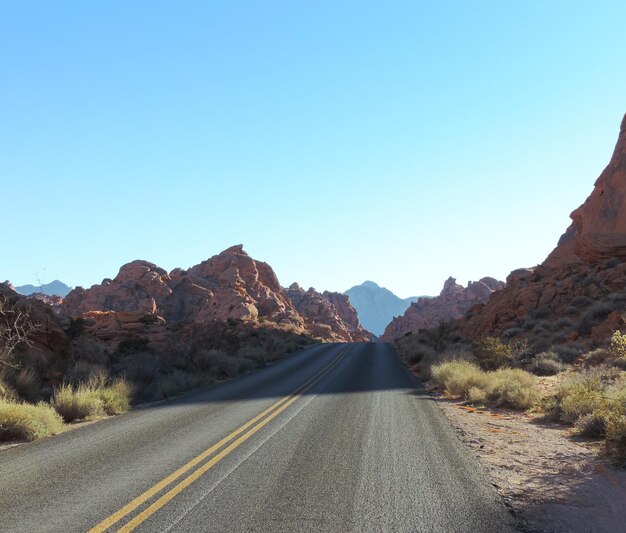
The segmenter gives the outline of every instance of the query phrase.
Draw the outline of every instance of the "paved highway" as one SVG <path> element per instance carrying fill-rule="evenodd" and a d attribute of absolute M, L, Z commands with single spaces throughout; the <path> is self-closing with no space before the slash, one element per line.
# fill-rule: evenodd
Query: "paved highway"
<path fill-rule="evenodd" d="M 65 532 L 71 531 L 204 532 L 393 531 L 499 533 L 516 531 L 515 524 L 480 468 L 439 411 L 387 343 L 317 345 L 271 366 L 200 392 L 144 408 L 54 437 L 0 452 L 0 531 Z"/>

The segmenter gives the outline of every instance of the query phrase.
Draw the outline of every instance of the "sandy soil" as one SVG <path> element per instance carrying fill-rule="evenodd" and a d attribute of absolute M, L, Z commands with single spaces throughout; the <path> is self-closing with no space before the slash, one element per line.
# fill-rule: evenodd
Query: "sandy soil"
<path fill-rule="evenodd" d="M 462 402 L 440 398 L 434 399 L 488 472 L 494 485 L 512 511 L 527 524 L 529 531 L 552 532 L 595 532 L 626 533 L 626 470 L 613 469 L 601 456 L 602 442 L 573 438 L 571 430 L 560 425 L 543 422 L 540 415 L 495 409 L 479 409 L 463 406 Z M 548 388 L 553 385 L 548 382 L 543 385 Z"/>

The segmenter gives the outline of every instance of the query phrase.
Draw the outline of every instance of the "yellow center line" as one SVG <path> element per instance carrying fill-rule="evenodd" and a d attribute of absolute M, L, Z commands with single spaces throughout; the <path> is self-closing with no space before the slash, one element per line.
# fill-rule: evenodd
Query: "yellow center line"
<path fill-rule="evenodd" d="M 312 386 L 337 364 L 353 347 L 348 346 L 328 365 L 318 373 L 288 395 L 273 404 L 261 413 L 228 435 L 181 467 L 92 528 L 88 533 L 102 533 L 175 481 L 195 466 L 252 426 L 271 412 L 276 411 L 261 424 L 226 448 L 207 464 L 208 468 L 198 470 L 204 472 L 253 434 L 290 405 L 307 389 Z M 136 518 L 144 514 L 140 513 Z M 126 531 L 123 527 L 120 531 Z M 278 409 L 282 404 L 283 408 Z"/>

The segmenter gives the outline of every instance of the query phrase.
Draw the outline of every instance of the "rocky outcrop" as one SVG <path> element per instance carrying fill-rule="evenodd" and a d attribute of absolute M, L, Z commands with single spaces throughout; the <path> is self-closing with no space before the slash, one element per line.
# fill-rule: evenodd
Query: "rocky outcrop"
<path fill-rule="evenodd" d="M 541 266 L 529 269 L 519 269 L 508 275 L 506 288 L 494 294 L 486 305 L 478 306 L 459 323 L 459 332 L 466 337 L 497 335 L 509 338 L 523 338 L 532 342 L 537 350 L 572 341 L 581 344 L 606 342 L 614 330 L 623 326 L 622 316 L 626 308 L 626 204 L 626 118 L 624 117 L 616 147 L 610 162 L 597 180 L 592 193 L 582 205 L 571 214 L 572 222 L 555 249 Z"/>
<path fill-rule="evenodd" d="M 626 166 L 626 115 L 621 124 L 619 137 L 610 162 L 596 181 L 592 193 L 583 204 L 570 215 L 572 222 L 559 241 L 558 245 L 543 264 L 548 267 L 557 268 L 569 263 L 583 262 L 588 263 L 595 263 L 604 259 L 615 257 L 626 260 Z"/>
<path fill-rule="evenodd" d="M 258 322 L 314 335 L 325 340 L 346 341 L 361 339 L 366 335 L 359 325 L 353 308 L 340 295 L 327 297 L 315 292 L 311 294 L 306 305 L 302 303 L 306 298 L 295 295 L 301 305 L 299 310 L 289 295 L 289 291 L 282 288 L 272 268 L 267 264 L 251 258 L 239 244 L 187 270 L 176 269 L 169 273 L 150 262 L 139 260 L 123 265 L 115 279 L 106 279 L 88 289 L 77 288 L 67 295 L 61 309 L 68 316 L 84 318 L 88 332 L 111 344 L 118 343 L 126 338 L 139 335 L 156 342 L 165 337 L 163 331 L 165 324 L 181 322 L 202 324 L 213 321 L 226 321 L 230 320 Z"/>
<path fill-rule="evenodd" d="M 403 315 L 393 319 L 387 327 L 382 339 L 388 341 L 394 340 L 408 333 L 431 328 L 443 323 L 460 318 L 474 305 L 486 303 L 494 292 L 503 288 L 506 284 L 493 278 L 487 277 L 475 282 L 469 282 L 466 288 L 456 282 L 455 278 L 450 277 L 446 281 L 439 296 L 431 298 L 420 298 L 415 302 L 413 302 Z"/>
<path fill-rule="evenodd" d="M 413 301 L 417 301 L 418 297 L 415 297 L 403 299 L 397 296 L 387 289 L 382 287 L 371 281 L 366 281 L 360 285 L 354 286 L 345 292 L 358 314 L 358 318 L 363 327 L 378 336 L 382 335 L 386 327 L 394 317 L 402 315 Z"/>
<path fill-rule="evenodd" d="M 295 282 L 285 291 L 288 297 L 304 320 L 306 328 L 315 336 L 338 342 L 346 341 L 353 342 L 365 341 L 370 339 L 371 335 L 360 326 L 355 310 L 350 304 L 347 297 L 338 293 L 332 293 L 326 292 L 322 294 L 311 288 L 305 291 Z"/>

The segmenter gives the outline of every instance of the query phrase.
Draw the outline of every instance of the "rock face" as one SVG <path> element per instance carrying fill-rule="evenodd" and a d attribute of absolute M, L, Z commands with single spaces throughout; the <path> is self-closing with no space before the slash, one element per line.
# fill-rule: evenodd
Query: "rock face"
<path fill-rule="evenodd" d="M 378 336 L 382 335 L 386 327 L 394 317 L 402 315 L 413 301 L 417 301 L 418 297 L 414 297 L 405 299 L 400 298 L 387 289 L 382 287 L 371 281 L 366 281 L 360 285 L 355 286 L 351 288 L 344 293 L 349 297 L 350 302 L 357 311 L 359 320 L 364 328 Z"/>
<path fill-rule="evenodd" d="M 544 266 L 556 268 L 571 262 L 596 263 L 601 260 L 616 257 L 626 261 L 626 207 L 624 203 L 626 198 L 626 115 L 622 121 L 618 140 L 610 162 L 596 181 L 592 193 L 583 204 L 570 215 L 572 222 L 559 241 L 558 245 L 545 261 Z"/>
<path fill-rule="evenodd" d="M 466 288 L 456 282 L 455 278 L 450 277 L 446 281 L 439 296 L 431 298 L 420 298 L 409 307 L 403 315 L 395 318 L 390 322 L 385 331 L 382 339 L 386 341 L 392 341 L 410 332 L 416 332 L 423 329 L 428 329 L 449 321 L 460 318 L 474 305 L 486 303 L 494 292 L 503 288 L 506 284 L 493 278 L 487 277 L 475 282 L 469 282 Z"/>
<path fill-rule="evenodd" d="M 613 331 L 623 325 L 622 315 L 626 309 L 626 204 L 626 118 L 624 117 L 616 147 L 610 162 L 595 183 L 594 190 L 584 203 L 571 214 L 572 222 L 555 249 L 541 266 L 530 269 L 519 269 L 508 275 L 506 288 L 494 294 L 486 305 L 474 308 L 472 314 L 459 322 L 460 333 L 467 337 L 498 335 L 510 338 L 526 338 L 534 342 L 536 349 L 545 349 L 565 342 L 604 343 Z"/>
<path fill-rule="evenodd" d="M 326 297 L 313 291 L 308 299 L 317 301 L 316 305 L 303 303 L 305 299 L 297 291 L 293 293 L 300 305 L 300 310 L 290 298 L 290 292 L 281 287 L 273 270 L 269 265 L 251 258 L 238 244 L 187 270 L 176 269 L 169 273 L 152 263 L 139 260 L 123 265 L 115 279 L 107 279 L 89 289 L 77 288 L 68 294 L 62 306 L 62 312 L 70 316 L 83 318 L 90 332 L 106 342 L 114 343 L 133 335 L 140 335 L 157 341 L 164 336 L 162 330 L 165 324 L 172 322 L 201 323 L 232 320 L 257 321 L 310 333 L 326 340 L 341 341 L 359 340 L 365 333 L 359 325 L 354 312 L 349 303 L 333 296 L 338 308 Z"/>
<path fill-rule="evenodd" d="M 306 292 L 298 284 L 294 283 L 286 291 L 287 296 L 304 319 L 307 330 L 316 336 L 334 341 L 349 341 L 356 342 L 369 340 L 371 335 L 360 326 L 356 312 L 345 295 L 337 293 L 326 292 L 322 294 L 310 287 Z"/>

